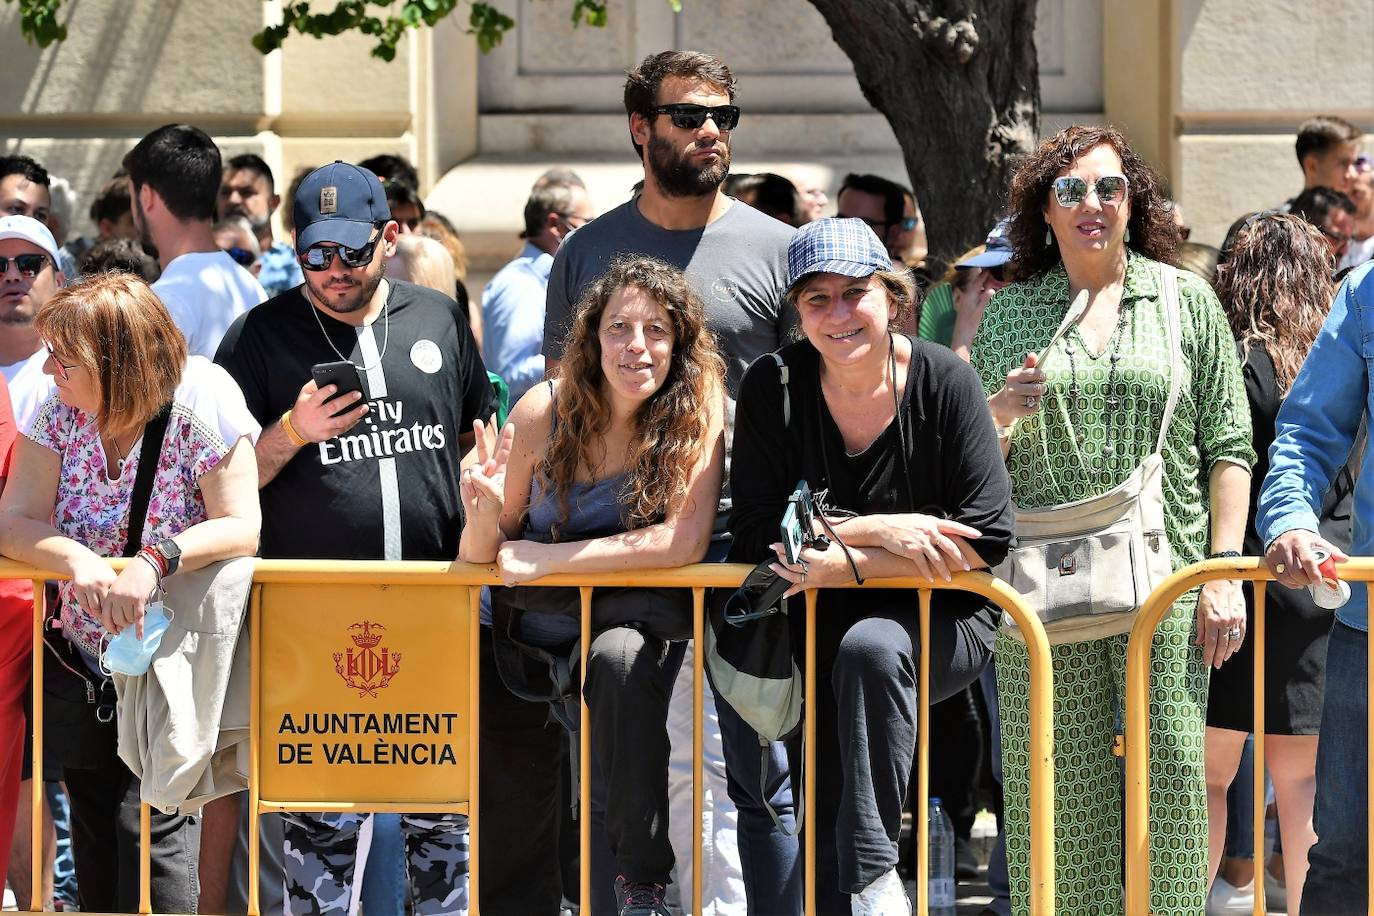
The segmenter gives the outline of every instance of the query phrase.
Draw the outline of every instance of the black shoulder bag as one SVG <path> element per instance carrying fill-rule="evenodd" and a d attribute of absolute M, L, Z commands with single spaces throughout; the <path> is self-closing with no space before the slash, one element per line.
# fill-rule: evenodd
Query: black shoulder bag
<path fill-rule="evenodd" d="M 44 641 L 48 656 L 44 669 L 44 752 L 55 765 L 77 768 L 101 767 L 117 760 L 114 740 L 115 694 L 109 678 L 96 679 L 87 667 L 78 649 L 55 627 L 46 627 Z M 145 427 L 131 496 L 128 537 L 122 556 L 133 557 L 141 547 L 148 507 L 171 412 L 170 403 L 150 420 Z"/>

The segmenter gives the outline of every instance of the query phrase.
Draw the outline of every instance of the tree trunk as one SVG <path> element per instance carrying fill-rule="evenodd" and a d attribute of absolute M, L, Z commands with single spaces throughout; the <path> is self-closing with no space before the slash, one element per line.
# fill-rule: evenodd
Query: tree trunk
<path fill-rule="evenodd" d="M 1038 64 L 1034 40 L 1036 0 L 809 0 L 824 15 L 836 42 L 854 64 L 858 81 L 868 101 L 887 118 L 902 148 L 905 166 L 925 219 L 932 258 L 946 263 L 980 242 L 1004 208 L 1015 159 L 1034 148 L 1039 118 Z"/>

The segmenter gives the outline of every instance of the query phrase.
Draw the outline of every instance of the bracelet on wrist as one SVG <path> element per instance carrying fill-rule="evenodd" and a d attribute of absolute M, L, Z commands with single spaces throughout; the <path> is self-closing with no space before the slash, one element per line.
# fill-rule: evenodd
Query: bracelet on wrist
<path fill-rule="evenodd" d="M 1242 556 L 1241 552 L 1236 550 L 1222 550 L 1209 553 L 1206 559 L 1231 558 L 1238 558 Z"/>
<path fill-rule="evenodd" d="M 292 411 L 289 409 L 281 415 L 280 421 L 280 425 L 290 441 L 297 447 L 303 447 L 309 444 L 309 440 L 299 434 L 292 423 L 291 418 Z"/>
<path fill-rule="evenodd" d="M 162 563 L 160 558 L 153 552 L 145 548 L 137 553 L 135 557 L 142 560 L 152 567 L 157 577 L 159 587 L 163 579 L 166 574 L 166 570 Z"/>

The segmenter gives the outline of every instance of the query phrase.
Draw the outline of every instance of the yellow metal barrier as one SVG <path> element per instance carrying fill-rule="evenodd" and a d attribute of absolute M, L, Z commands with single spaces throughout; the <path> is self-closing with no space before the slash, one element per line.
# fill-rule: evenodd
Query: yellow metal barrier
<path fill-rule="evenodd" d="M 1149 694 L 1150 654 L 1156 628 L 1182 594 L 1211 580 L 1236 579 L 1256 582 L 1254 620 L 1247 638 L 1253 640 L 1254 670 L 1253 696 L 1254 768 L 1254 837 L 1263 837 L 1266 807 L 1264 778 L 1265 642 L 1265 588 L 1261 585 L 1274 579 L 1262 559 L 1250 557 L 1211 560 L 1189 566 L 1170 576 L 1149 596 L 1133 627 L 1128 646 L 1126 686 L 1126 912 L 1132 914 L 1148 914 L 1150 887 L 1149 813 Z M 1336 566 L 1342 580 L 1374 582 L 1374 559 L 1360 558 Z M 1266 913 L 1264 881 L 1256 881 L 1253 913 L 1260 916 Z M 1374 724 L 1369 729 L 1369 755 L 1374 759 Z M 1374 679 L 1370 679 L 1369 710 L 1374 714 Z M 1370 797 L 1374 799 L 1374 768 L 1370 768 Z M 1369 866 L 1374 870 L 1374 843 L 1369 850 Z M 1374 834 L 1374 805 L 1370 810 L 1370 830 Z M 1368 910 L 1374 916 L 1374 904 Z"/>
<path fill-rule="evenodd" d="M 249 796 L 251 832 L 249 845 L 249 913 L 258 914 L 258 814 L 274 811 L 413 811 L 466 813 L 470 820 L 469 899 L 473 916 L 479 912 L 478 773 L 480 619 L 478 614 L 480 586 L 501 584 L 494 567 L 440 562 L 322 561 L 259 561 L 254 576 L 249 629 L 252 653 Z M 332 768 L 324 783 L 302 789 L 303 798 L 263 798 L 263 709 L 281 709 L 274 692 L 287 682 L 279 670 L 268 680 L 263 660 L 282 650 L 266 621 L 275 600 L 302 600 L 302 586 L 309 586 L 311 614 L 317 614 L 336 590 L 462 589 L 466 600 L 456 606 L 467 652 L 467 715 L 455 714 L 466 734 L 450 737 L 467 754 L 460 784 L 445 788 L 446 801 L 409 786 L 401 799 L 393 782 L 346 802 L 333 797 L 338 767 Z M 918 589 L 922 645 L 928 645 L 931 591 L 944 588 L 977 593 L 1004 608 L 1025 632 L 1030 659 L 1031 912 L 1037 916 L 1054 914 L 1054 860 L 1051 661 L 1043 627 L 1009 586 L 983 572 L 959 574 L 948 584 L 916 579 L 869 580 L 863 587 Z M 698 647 L 703 645 L 705 588 L 738 586 L 751 567 L 734 564 L 701 564 L 687 567 L 614 574 L 548 576 L 535 584 L 581 588 L 583 671 L 590 642 L 592 596 L 596 586 L 691 587 L 694 598 L 694 634 Z M 66 577 L 0 559 L 0 579 L 34 579 L 34 773 L 42 768 L 43 580 Z M 815 825 L 816 592 L 806 593 L 805 824 Z M 928 849 L 926 810 L 928 795 L 928 656 L 921 652 L 918 742 L 919 849 Z M 702 821 L 702 698 L 704 650 L 694 652 L 693 809 L 696 824 Z M 34 780 L 34 857 L 32 910 L 41 909 L 41 780 Z M 149 809 L 143 806 L 139 913 L 151 913 L 148 848 Z M 583 702 L 580 811 L 590 811 L 589 711 Z M 805 831 L 805 912 L 815 913 L 815 830 Z M 583 912 L 590 912 L 590 820 L 581 818 L 581 891 Z M 693 830 L 692 898 L 699 907 L 702 897 L 702 835 Z M 928 855 L 918 855 L 917 913 L 927 912 Z M 388 662 L 374 662 L 370 671 L 384 678 Z M 365 691 L 376 684 L 366 679 L 348 686 Z M 342 618 L 352 619 L 359 612 L 342 608 Z M 116 570 L 128 561 L 111 560 Z M 432 621 L 432 603 L 425 618 Z"/>

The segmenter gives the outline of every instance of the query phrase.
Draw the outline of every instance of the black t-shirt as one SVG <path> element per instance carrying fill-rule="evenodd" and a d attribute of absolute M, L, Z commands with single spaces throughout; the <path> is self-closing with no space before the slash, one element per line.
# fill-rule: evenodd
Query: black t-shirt
<path fill-rule="evenodd" d="M 991 566 L 1002 562 L 1010 546 L 1014 527 L 1010 484 L 980 381 L 972 368 L 945 347 L 909 337 L 913 349 L 899 412 L 900 423 L 893 422 L 861 454 L 849 456 L 820 387 L 820 356 L 808 340 L 799 341 L 779 351 L 789 370 L 790 424 L 784 424 L 783 393 L 779 370 L 771 357 L 762 357 L 751 366 L 742 382 L 737 409 L 731 481 L 735 498 L 731 529 L 734 538 L 730 559 L 754 564 L 770 556 L 769 545 L 780 540 L 779 527 L 787 499 L 803 478 L 814 491 L 829 489 L 827 505 L 861 514 L 916 512 L 943 516 L 979 529 L 983 536 L 970 543 Z M 860 593 L 822 592 L 821 601 L 840 600 L 853 609 L 894 600 L 912 600 L 907 592 L 898 596 L 887 590 L 866 590 Z M 940 602 L 961 617 L 981 611 L 987 603 L 975 595 L 947 595 Z"/>
<path fill-rule="evenodd" d="M 299 286 L 238 317 L 223 339 L 216 358 L 241 386 L 249 409 L 265 428 L 293 405 L 314 364 L 339 361 L 341 353 L 359 367 L 372 411 L 342 436 L 304 447 L 260 493 L 263 517 L 261 555 L 266 558 L 451 559 L 456 555 L 463 517 L 458 489 L 461 454 L 458 439 L 475 418 L 488 419 L 496 408 L 495 395 L 466 322 L 452 298 L 410 283 L 390 281 L 386 309 L 373 323 L 361 329 L 338 321 L 311 306 Z"/>

